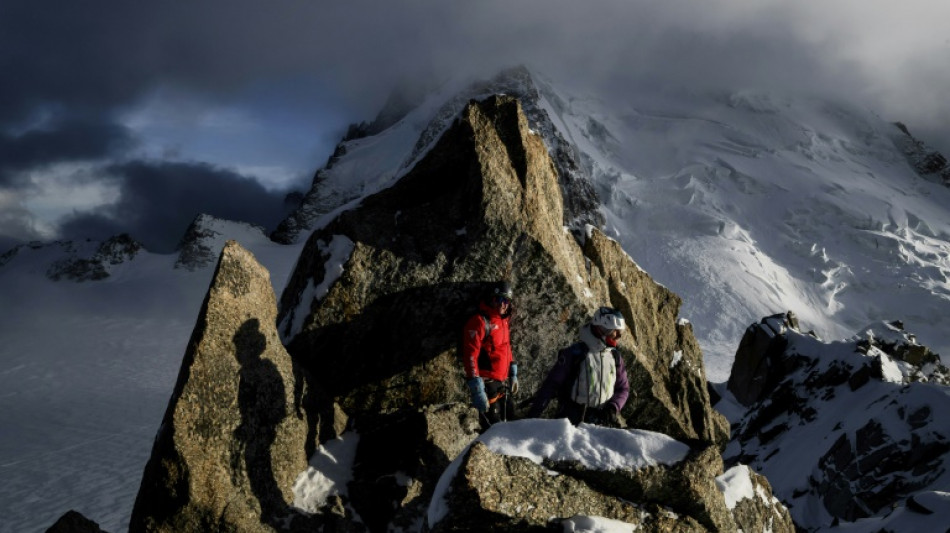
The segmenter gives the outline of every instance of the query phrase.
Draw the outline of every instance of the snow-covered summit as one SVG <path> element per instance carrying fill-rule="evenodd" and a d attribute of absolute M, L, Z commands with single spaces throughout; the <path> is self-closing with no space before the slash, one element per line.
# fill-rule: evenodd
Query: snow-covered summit
<path fill-rule="evenodd" d="M 178 258 L 174 267 L 192 270 L 209 266 L 215 263 L 227 240 L 236 240 L 247 246 L 259 246 L 270 242 L 265 229 L 259 226 L 241 222 L 230 221 L 218 218 L 205 214 L 199 214 L 188 228 L 179 245 Z"/>
<path fill-rule="evenodd" d="M 563 137 L 556 117 L 550 114 L 552 106 L 547 99 L 559 99 L 525 67 L 513 67 L 488 80 L 459 79 L 446 82 L 432 91 L 413 110 L 387 114 L 402 117 L 380 131 L 379 119 L 371 125 L 351 129 L 345 140 L 340 143 L 325 167 L 317 171 L 312 186 L 299 209 L 285 219 L 274 233 L 275 241 L 294 242 L 316 225 L 321 216 L 346 203 L 392 185 L 422 158 L 455 120 L 470 101 L 498 94 L 508 94 L 518 98 L 533 130 L 542 137 L 558 169 L 565 202 L 565 222 L 578 230 L 588 223 L 602 224 L 604 220 L 588 169 L 574 146 Z M 386 124 L 395 117 L 381 123 Z"/>

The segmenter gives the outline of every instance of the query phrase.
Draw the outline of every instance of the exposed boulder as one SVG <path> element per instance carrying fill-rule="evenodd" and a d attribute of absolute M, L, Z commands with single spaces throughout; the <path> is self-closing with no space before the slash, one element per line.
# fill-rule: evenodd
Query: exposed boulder
<path fill-rule="evenodd" d="M 355 460 L 354 480 L 349 487 L 349 496 L 353 507 L 371 531 L 417 531 L 419 522 L 429 504 L 439 477 L 453 459 L 463 452 L 478 434 L 479 426 L 476 410 L 461 404 L 446 404 L 371 416 L 361 419 L 355 428 L 360 438 Z"/>
<path fill-rule="evenodd" d="M 516 292 L 512 339 L 525 399 L 535 392 L 553 363 L 558 349 L 575 342 L 578 329 L 597 306 L 609 304 L 620 309 L 632 325 L 631 335 L 623 336 L 620 347 L 641 396 L 623 411 L 631 426 L 665 432 L 678 439 L 697 439 L 724 444 L 729 435 L 725 419 L 711 408 L 699 349 L 689 325 L 676 325 L 680 299 L 651 280 L 615 243 L 591 227 L 583 250 L 564 227 L 563 205 L 557 174 L 542 139 L 532 132 L 516 98 L 498 96 L 471 103 L 420 162 L 395 185 L 368 198 L 311 234 L 281 300 L 280 327 L 291 354 L 311 370 L 316 380 L 352 415 L 468 400 L 455 350 L 462 325 L 485 284 L 503 278 L 513 282 Z"/>
<path fill-rule="evenodd" d="M 752 471 L 745 465 L 739 465 L 730 469 L 716 479 L 724 493 L 727 506 L 731 511 L 737 527 L 741 531 L 747 532 L 770 531 L 774 533 L 792 533 L 796 531 L 794 524 L 787 508 L 774 496 L 770 485 L 766 478 Z"/>
<path fill-rule="evenodd" d="M 99 524 L 87 518 L 76 510 L 71 510 L 63 514 L 50 528 L 46 529 L 46 533 L 105 533 L 99 526 Z"/>
<path fill-rule="evenodd" d="M 728 389 L 741 404 L 748 406 L 764 398 L 787 373 L 787 369 L 782 367 L 784 351 L 787 345 L 786 330 L 790 328 L 797 330 L 797 318 L 792 322 L 794 316 L 792 311 L 763 318 L 759 323 L 750 325 L 745 332 L 739 344 L 727 384 Z"/>
<path fill-rule="evenodd" d="M 788 506 L 798 526 L 805 528 L 826 527 L 833 521 L 885 516 L 917 491 L 943 488 L 950 480 L 950 421 L 934 414 L 950 408 L 950 395 L 941 380 L 939 356 L 917 345 L 912 335 L 903 330 L 901 323 L 891 322 L 868 327 L 851 340 L 827 343 L 789 328 L 782 332 L 783 343 L 759 345 L 766 353 L 757 354 L 770 365 L 763 381 L 768 385 L 747 396 L 753 400 L 734 430 L 734 439 L 727 450 L 727 461 L 745 462 L 769 478 L 777 496 Z M 750 391 L 753 387 L 733 386 L 730 378 L 730 391 Z M 904 361 L 887 353 L 902 354 Z M 766 317 L 765 323 L 778 317 Z"/>
<path fill-rule="evenodd" d="M 432 532 L 493 531 L 544 531 L 551 526 L 552 518 L 569 517 L 580 514 L 606 517 L 641 526 L 641 510 L 633 504 L 590 488 L 585 482 L 569 476 L 553 476 L 543 467 L 525 458 L 507 456 L 494 453 L 481 443 L 476 441 L 467 453 L 453 482 L 448 505 L 450 512 L 431 528 Z M 694 531 L 704 531 L 696 524 Z"/>
<path fill-rule="evenodd" d="M 302 526 L 309 521 L 291 508 L 293 481 L 307 467 L 307 450 L 315 449 L 316 412 L 308 410 L 312 395 L 300 371 L 283 348 L 276 330 L 276 299 L 266 270 L 242 247 L 232 240 L 225 245 L 186 352 L 176 385 L 148 462 L 131 518 L 130 531 L 270 531 L 286 529 L 294 521 Z"/>
<path fill-rule="evenodd" d="M 746 524 L 767 524 L 774 532 L 793 533 L 794 526 L 781 504 L 771 500 L 768 505 L 745 502 L 746 494 L 736 495 L 744 486 L 731 479 L 721 481 L 723 462 L 714 446 L 691 451 L 684 444 L 658 437 L 655 433 L 639 431 L 635 437 L 621 430 L 584 426 L 560 435 L 548 435 L 557 442 L 536 435 L 518 441 L 518 428 L 510 425 L 501 432 L 489 431 L 459 459 L 457 470 L 449 470 L 440 484 L 448 487 L 430 507 L 428 525 L 432 531 L 509 531 L 554 530 L 555 526 L 578 516 L 598 516 L 631 524 L 638 531 L 697 531 L 736 532 L 739 518 Z M 588 452 L 597 457 L 615 457 L 611 469 L 592 459 Z M 771 495 L 767 482 L 762 478 L 761 492 Z M 527 451 L 524 456 L 510 456 L 503 451 L 507 448 L 520 455 Z M 564 459 L 572 453 L 588 459 Z M 642 448 L 636 448 L 632 440 L 637 438 Z M 746 469 L 745 484 L 752 486 Z M 515 425 L 526 429 L 525 421 Z M 507 442 L 519 442 L 518 446 L 510 446 Z M 733 499 L 744 502 L 740 508 Z M 742 513 L 734 515 L 734 509 L 741 509 Z M 536 424 L 527 431 L 539 430 Z M 576 448 L 566 454 L 565 448 Z"/>
<path fill-rule="evenodd" d="M 689 516 L 709 531 L 734 531 L 736 527 L 734 520 L 726 506 L 724 498 L 716 483 L 716 478 L 724 473 L 722 459 L 715 446 L 707 446 L 699 450 L 692 450 L 685 459 L 672 466 L 659 465 L 645 468 L 604 471 L 585 469 L 569 463 L 545 462 L 545 466 L 555 471 L 568 473 L 607 493 L 628 501 L 650 503 L 665 507 L 680 515 Z"/>

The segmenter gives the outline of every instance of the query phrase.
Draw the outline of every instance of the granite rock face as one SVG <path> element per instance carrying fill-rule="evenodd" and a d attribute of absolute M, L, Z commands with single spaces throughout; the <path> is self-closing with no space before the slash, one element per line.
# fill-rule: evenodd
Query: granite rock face
<path fill-rule="evenodd" d="M 770 500 L 767 506 L 745 497 L 730 509 L 717 483 L 717 477 L 723 475 L 723 462 L 714 447 L 694 451 L 680 463 L 669 466 L 660 465 L 637 469 L 588 470 L 577 464 L 546 460 L 540 465 L 524 458 L 496 454 L 481 442 L 475 442 L 467 452 L 446 496 L 447 512 L 429 527 L 432 532 L 490 531 L 548 531 L 563 530 L 558 526 L 576 516 L 598 516 L 627 523 L 643 532 L 714 532 L 771 531 L 778 533 L 792 533 L 796 530 L 786 510 L 779 502 Z M 770 495 L 769 483 L 758 475 L 759 490 Z"/>
<path fill-rule="evenodd" d="M 129 531 L 270 531 L 282 529 L 296 514 L 289 506 L 293 499 L 291 491 L 296 476 L 307 468 L 307 449 L 314 449 L 316 423 L 306 410 L 309 392 L 302 375 L 281 344 L 275 326 L 276 302 L 267 271 L 243 248 L 231 240 L 225 247 L 188 346 L 176 385 L 152 451 L 134 507 Z"/>
<path fill-rule="evenodd" d="M 651 280 L 616 243 L 591 227 L 582 248 L 564 226 L 563 206 L 557 173 L 542 139 L 531 130 L 516 98 L 497 96 L 470 103 L 456 122 L 406 176 L 390 188 L 369 197 L 310 236 L 281 300 L 280 329 L 289 351 L 351 415 L 468 400 L 455 350 L 464 320 L 474 312 L 481 292 L 495 280 L 508 279 L 515 286 L 515 314 L 512 320 L 512 338 L 524 399 L 534 394 L 562 348 L 576 342 L 578 329 L 598 306 L 611 305 L 621 310 L 632 327 L 620 344 L 637 396 L 623 412 L 630 426 L 665 432 L 677 439 L 697 439 L 724 445 L 729 436 L 725 419 L 711 408 L 699 348 L 689 326 L 676 324 L 681 299 Z"/>

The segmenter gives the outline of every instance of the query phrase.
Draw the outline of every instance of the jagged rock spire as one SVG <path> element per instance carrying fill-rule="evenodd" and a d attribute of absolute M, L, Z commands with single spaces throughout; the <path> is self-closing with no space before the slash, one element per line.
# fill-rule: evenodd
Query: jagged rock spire
<path fill-rule="evenodd" d="M 131 518 L 130 531 L 168 532 L 217 530 L 272 531 L 296 514 L 291 509 L 293 481 L 307 466 L 307 450 L 313 448 L 315 426 L 305 410 L 308 391 L 299 372 L 281 344 L 275 328 L 276 300 L 267 271 L 243 247 L 230 240 L 222 251 L 216 271 L 183 360 L 181 371 L 146 468 Z"/>
<path fill-rule="evenodd" d="M 676 325 L 680 298 L 651 280 L 615 243 L 593 228 L 583 250 L 563 226 L 563 202 L 555 168 L 542 139 L 531 130 L 517 98 L 495 96 L 472 102 L 423 159 L 393 187 L 365 199 L 358 208 L 347 211 L 310 237 L 281 301 L 280 327 L 290 351 L 351 414 L 465 400 L 455 346 L 462 325 L 484 284 L 503 278 L 514 283 L 516 313 L 513 323 L 513 344 L 527 398 L 532 395 L 555 360 L 558 350 L 576 341 L 577 330 L 601 304 L 622 309 L 633 330 L 621 343 L 638 396 L 624 413 L 635 426 L 666 432 L 676 438 L 723 443 L 729 438 L 725 420 L 710 407 L 699 348 L 688 325 Z"/>

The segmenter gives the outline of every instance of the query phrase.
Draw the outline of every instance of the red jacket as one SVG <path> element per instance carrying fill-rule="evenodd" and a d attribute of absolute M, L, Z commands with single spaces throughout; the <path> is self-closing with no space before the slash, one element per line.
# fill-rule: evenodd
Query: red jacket
<path fill-rule="evenodd" d="M 497 310 L 483 303 L 480 307 L 480 313 L 472 316 L 464 326 L 461 352 L 466 378 L 479 377 L 501 381 L 507 380 L 512 359 L 509 324 L 509 317 L 500 315 Z"/>

